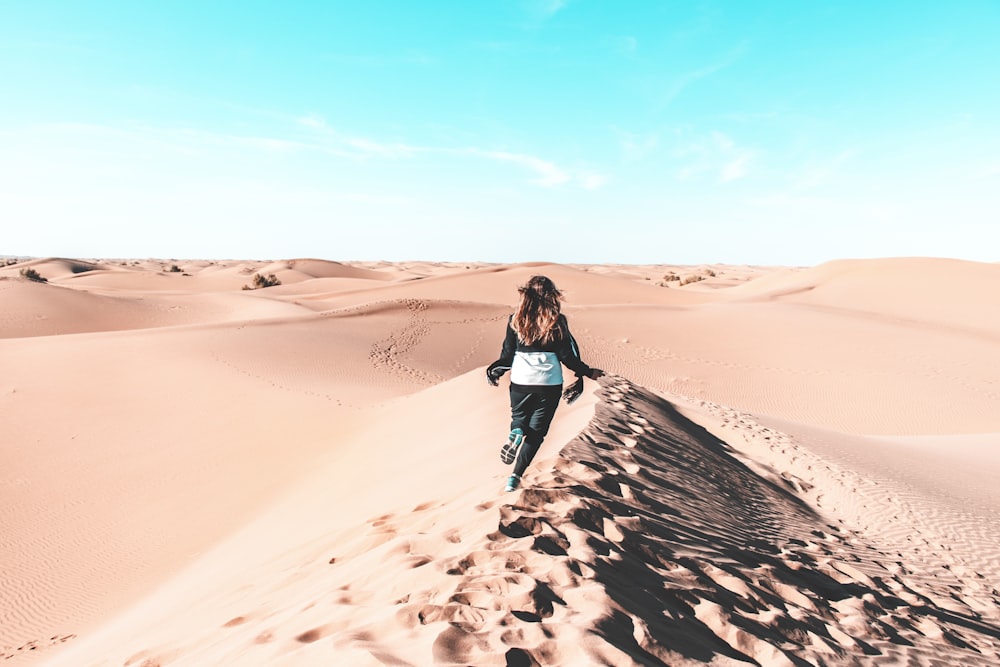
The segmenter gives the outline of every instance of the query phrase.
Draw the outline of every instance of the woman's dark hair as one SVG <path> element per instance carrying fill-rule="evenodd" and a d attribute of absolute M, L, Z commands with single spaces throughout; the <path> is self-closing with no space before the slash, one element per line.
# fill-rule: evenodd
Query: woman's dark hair
<path fill-rule="evenodd" d="M 551 342 L 562 335 L 558 324 L 562 294 L 548 277 L 538 275 L 531 277 L 526 285 L 519 287 L 520 302 L 510 324 L 522 342 L 528 345 Z"/>

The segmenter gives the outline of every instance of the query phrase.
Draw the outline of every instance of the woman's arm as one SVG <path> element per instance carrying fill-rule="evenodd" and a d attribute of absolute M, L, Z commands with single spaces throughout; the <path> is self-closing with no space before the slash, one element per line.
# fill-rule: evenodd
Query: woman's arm
<path fill-rule="evenodd" d="M 556 352 L 560 361 L 574 372 L 579 377 L 587 377 L 595 379 L 603 375 L 603 371 L 591 367 L 582 361 L 578 346 L 569 329 L 568 322 L 564 316 L 560 316 L 564 334 L 559 347 Z"/>
<path fill-rule="evenodd" d="M 565 348 L 558 352 L 560 361 L 576 373 L 578 379 L 564 389 L 563 396 L 567 403 L 571 404 L 581 396 L 583 391 L 583 376 L 596 380 L 604 375 L 603 370 L 591 367 L 584 363 L 580 356 L 578 345 L 569 330 L 567 322 L 563 319 L 565 335 Z"/>
<path fill-rule="evenodd" d="M 491 364 L 486 370 L 487 380 L 492 386 L 497 386 L 500 377 L 511 368 L 516 350 L 517 346 L 517 336 L 511 325 L 511 321 L 509 318 L 507 326 L 505 338 L 502 347 L 500 358 Z"/>

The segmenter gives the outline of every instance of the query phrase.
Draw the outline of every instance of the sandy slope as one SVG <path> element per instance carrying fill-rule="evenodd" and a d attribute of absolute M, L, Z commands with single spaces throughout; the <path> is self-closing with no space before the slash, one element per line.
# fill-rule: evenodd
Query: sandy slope
<path fill-rule="evenodd" d="M 0 324 L 2 456 L 0 647 L 12 664 L 295 664 L 717 664 L 1000 663 L 1000 612 L 996 493 L 1000 325 L 991 306 L 1000 266 L 941 260 L 907 259 L 833 263 L 808 269 L 770 270 L 757 267 L 572 267 L 553 265 L 342 264 L 317 260 L 274 262 L 96 262 L 35 260 L 48 285 L 25 282 L 14 265 L 0 270 L 0 300 L 8 314 Z M 505 469 L 495 458 L 508 419 L 504 391 L 485 386 L 480 369 L 495 357 L 517 285 L 539 271 L 551 276 L 567 292 L 566 310 L 588 361 L 618 374 L 558 415 L 555 427 L 519 494 L 498 493 Z M 284 276 L 280 287 L 248 292 L 240 289 L 256 271 Z M 656 280 L 671 271 L 706 278 L 683 286 Z"/>

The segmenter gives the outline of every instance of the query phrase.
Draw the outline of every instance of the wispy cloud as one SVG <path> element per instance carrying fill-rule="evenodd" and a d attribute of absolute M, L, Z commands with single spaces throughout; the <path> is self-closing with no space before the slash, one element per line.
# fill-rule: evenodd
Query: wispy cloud
<path fill-rule="evenodd" d="M 361 153 L 366 155 L 393 158 L 409 157 L 428 149 L 421 148 L 400 143 L 382 143 L 358 137 L 348 137 L 343 140 L 346 145 L 357 150 Z"/>
<path fill-rule="evenodd" d="M 735 146 L 735 142 L 727 135 L 719 131 L 713 131 L 711 134 L 712 139 L 721 151 L 731 151 Z"/>
<path fill-rule="evenodd" d="M 608 182 L 608 178 L 604 175 L 596 172 L 588 171 L 583 171 L 578 176 L 579 183 L 584 189 L 591 190 L 595 190 L 601 188 Z"/>
<path fill-rule="evenodd" d="M 547 187 L 562 185 L 570 182 L 571 178 L 567 172 L 552 162 L 530 155 L 497 151 L 491 151 L 476 149 L 469 149 L 465 152 L 471 155 L 475 155 L 496 161 L 512 163 L 528 169 L 536 175 L 535 183 Z"/>
<path fill-rule="evenodd" d="M 649 154 L 657 147 L 660 142 L 660 136 L 658 132 L 643 133 L 633 132 L 614 126 L 611 129 L 618 139 L 618 144 L 623 158 L 628 161 L 633 161 L 641 159 Z"/>
<path fill-rule="evenodd" d="M 90 124 L 64 124 L 39 126 L 33 129 L 33 134 L 46 137 L 71 152 L 76 145 L 91 153 L 95 146 L 106 146 L 109 160 L 115 161 L 115 147 L 130 146 L 191 159 L 203 159 L 214 155 L 231 160 L 276 153 L 320 154 L 343 160 L 374 161 L 394 161 L 473 160 L 511 165 L 526 173 L 528 183 L 543 188 L 572 187 L 589 190 L 602 188 L 609 178 L 592 167 L 564 166 L 553 160 L 535 154 L 477 146 L 452 147 L 436 145 L 417 145 L 395 141 L 387 141 L 349 134 L 332 127 L 319 114 L 306 114 L 286 121 L 287 132 L 270 136 L 266 134 L 238 134 L 181 128 L 138 126 L 119 127 Z"/>
<path fill-rule="evenodd" d="M 329 126 L 323 118 L 315 114 L 309 114 L 296 119 L 298 125 L 316 133 L 325 139 L 335 143 L 337 147 L 352 151 L 359 157 L 402 159 L 433 155 L 470 156 L 491 161 L 512 164 L 524 169 L 533 175 L 531 182 L 536 185 L 549 188 L 567 185 L 576 185 L 585 189 L 595 189 L 603 186 L 607 181 L 606 177 L 593 170 L 572 170 L 565 168 L 550 160 L 532 154 L 476 147 L 457 148 L 378 141 L 367 138 L 346 135 Z"/>
<path fill-rule="evenodd" d="M 743 58 L 747 45 L 739 45 L 715 62 L 710 63 L 698 68 L 686 71 L 675 77 L 659 92 L 657 103 L 661 108 L 667 107 L 685 91 L 688 87 L 721 71 L 733 65 Z"/>
<path fill-rule="evenodd" d="M 513 164 L 523 168 L 534 174 L 533 183 L 542 187 L 553 188 L 563 186 L 574 186 L 589 190 L 595 190 L 604 186 L 608 181 L 607 176 L 592 169 L 572 169 L 563 167 L 551 161 L 527 154 L 469 148 L 459 152 L 484 158 L 495 161 Z"/>
<path fill-rule="evenodd" d="M 699 80 L 706 78 L 726 67 L 726 63 L 711 65 L 695 70 L 683 73 L 676 77 L 661 90 L 656 104 L 662 109 L 668 106 L 682 94 L 684 90 Z"/>
<path fill-rule="evenodd" d="M 757 155 L 755 151 L 740 145 L 725 133 L 718 131 L 713 131 L 706 137 L 690 142 L 675 149 L 673 155 L 686 161 L 677 171 L 677 179 L 684 181 L 707 174 L 714 174 L 720 183 L 731 183 L 747 176 L 752 162 Z"/>
<path fill-rule="evenodd" d="M 324 118 L 316 114 L 307 114 L 296 119 L 296 122 L 301 126 L 318 130 L 328 130 L 329 128 Z"/>
<path fill-rule="evenodd" d="M 42 133 L 51 138 L 58 138 L 63 145 L 71 147 L 78 143 L 92 147 L 95 140 L 105 142 L 110 146 L 126 143 L 135 146 L 153 147 L 174 154 L 195 155 L 222 147 L 240 147 L 269 152 L 289 152 L 313 148 L 310 143 L 296 140 L 251 134 L 242 135 L 184 128 L 161 127 L 145 125 L 118 126 L 84 123 L 55 123 L 32 127 L 31 131 Z"/>
<path fill-rule="evenodd" d="M 527 30 L 534 30 L 539 28 L 569 6 L 571 0 L 523 0 L 520 5 L 525 18 L 525 22 L 522 27 Z"/>
<path fill-rule="evenodd" d="M 398 142 L 379 142 L 367 138 L 347 135 L 338 131 L 327 124 L 324 118 L 316 114 L 308 114 L 296 119 L 297 124 L 312 131 L 324 139 L 327 143 L 325 148 L 362 158 L 368 157 L 403 158 L 410 157 L 427 149 Z"/>
<path fill-rule="evenodd" d="M 820 208 L 829 209 L 831 205 L 835 204 L 836 200 L 825 198 L 806 196 L 794 196 L 787 193 L 773 193 L 752 197 L 746 201 L 750 205 L 763 208 L 786 209 L 815 209 Z"/>
<path fill-rule="evenodd" d="M 542 14 L 547 17 L 551 17 L 569 5 L 569 0 L 532 0 L 533 3 Z"/>
<path fill-rule="evenodd" d="M 751 157 L 749 153 L 745 153 L 726 164 L 722 169 L 720 173 L 720 178 L 721 182 L 726 183 L 740 179 L 746 175 L 747 169 L 747 165 Z"/>
<path fill-rule="evenodd" d="M 798 192 L 810 190 L 823 186 L 836 176 L 843 164 L 850 160 L 856 153 L 856 149 L 850 148 L 844 150 L 829 158 L 811 162 L 800 168 L 795 174 L 791 187 L 792 192 Z"/>

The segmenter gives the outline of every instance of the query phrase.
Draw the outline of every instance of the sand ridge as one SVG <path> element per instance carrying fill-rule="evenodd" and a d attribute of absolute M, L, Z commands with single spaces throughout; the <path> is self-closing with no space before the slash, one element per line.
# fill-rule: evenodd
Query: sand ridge
<path fill-rule="evenodd" d="M 972 573 L 942 571 L 941 576 L 921 577 L 919 560 L 900 563 L 898 554 L 876 546 L 870 538 L 815 510 L 797 494 L 804 482 L 786 473 L 756 471 L 743 464 L 733 448 L 681 414 L 668 400 L 619 377 L 605 379 L 590 423 L 509 497 L 475 503 L 476 492 L 421 502 L 409 511 L 372 515 L 364 524 L 317 541 L 286 556 L 278 578 L 226 596 L 229 617 L 192 633 L 180 644 L 128 648 L 121 653 L 131 664 L 321 664 L 327 655 L 356 664 L 542 664 L 833 664 L 919 662 L 956 664 L 1000 658 L 1000 595 L 975 584 Z"/>

